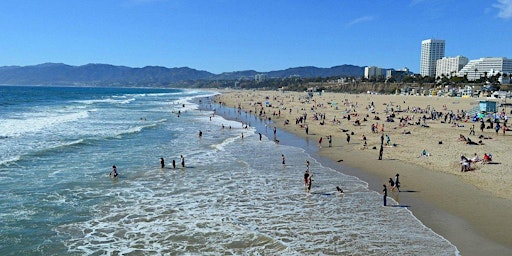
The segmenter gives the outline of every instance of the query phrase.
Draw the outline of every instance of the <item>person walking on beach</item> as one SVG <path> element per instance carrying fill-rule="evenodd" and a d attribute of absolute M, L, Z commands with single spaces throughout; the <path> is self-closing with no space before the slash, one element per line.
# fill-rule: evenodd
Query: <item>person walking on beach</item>
<path fill-rule="evenodd" d="M 319 141 L 318 141 L 320 148 L 322 145 L 322 143 L 323 137 L 320 137 Z"/>
<path fill-rule="evenodd" d="M 328 138 L 329 147 L 332 147 L 332 135 L 329 135 Z"/>
<path fill-rule="evenodd" d="M 309 129 L 308 125 L 305 125 L 305 130 L 307 136 L 309 133 Z"/>
<path fill-rule="evenodd" d="M 398 191 L 399 193 L 400 191 L 400 186 L 399 175 L 398 172 L 395 176 L 394 185 L 394 187 L 392 187 L 392 191 L 394 191 L 395 187 Z"/>
<path fill-rule="evenodd" d="M 385 184 L 383 184 L 383 205 L 386 206 L 387 206 L 387 192 L 388 192 L 387 188 Z"/>
<path fill-rule="evenodd" d="M 183 156 L 183 155 L 180 156 L 181 160 L 181 165 L 183 169 L 185 166 L 185 160 Z"/>
<path fill-rule="evenodd" d="M 112 170 L 109 175 L 109 176 L 113 176 L 115 179 L 118 175 L 117 169 L 116 165 L 114 165 L 112 166 Z"/>
<path fill-rule="evenodd" d="M 389 178 L 388 182 L 391 188 L 393 188 L 395 185 L 394 180 L 391 178 Z"/>
<path fill-rule="evenodd" d="M 161 157 L 160 160 L 161 168 L 164 168 L 165 167 L 164 158 Z"/>
<path fill-rule="evenodd" d="M 347 135 L 346 140 L 348 145 L 350 142 L 350 140 L 351 138 L 349 133 L 346 133 L 346 137 Z"/>
<path fill-rule="evenodd" d="M 381 143 L 380 147 L 378 160 L 382 160 L 383 152 L 383 146 Z"/>

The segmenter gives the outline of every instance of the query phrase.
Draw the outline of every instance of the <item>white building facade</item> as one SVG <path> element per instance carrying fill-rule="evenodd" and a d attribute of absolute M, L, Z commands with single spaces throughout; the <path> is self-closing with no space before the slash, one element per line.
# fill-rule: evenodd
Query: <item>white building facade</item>
<path fill-rule="evenodd" d="M 366 66 L 364 70 L 364 76 L 365 78 L 370 80 L 375 79 L 383 79 L 384 77 L 384 69 L 374 66 Z"/>
<path fill-rule="evenodd" d="M 446 76 L 446 77 L 450 77 L 458 75 L 458 72 L 462 69 L 467 65 L 469 61 L 468 58 L 458 55 L 460 56 L 452 57 L 444 57 L 436 61 L 436 78 Z"/>
<path fill-rule="evenodd" d="M 421 49 L 420 70 L 420 74 L 425 77 L 425 76 L 434 77 L 436 76 L 436 70 L 437 60 L 443 58 L 445 55 L 445 40 L 428 39 L 422 41 Z"/>
<path fill-rule="evenodd" d="M 459 71 L 458 76 L 462 77 L 467 76 L 468 81 L 474 81 L 485 75 L 490 76 L 496 75 L 497 73 L 501 73 L 500 82 L 504 83 L 503 76 L 506 73 L 508 77 L 512 72 L 512 60 L 504 57 L 487 57 L 469 61 L 467 65 Z"/>

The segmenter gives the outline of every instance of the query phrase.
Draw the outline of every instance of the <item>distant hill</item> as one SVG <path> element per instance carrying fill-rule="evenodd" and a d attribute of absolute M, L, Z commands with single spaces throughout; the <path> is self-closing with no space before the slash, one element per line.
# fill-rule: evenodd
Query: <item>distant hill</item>
<path fill-rule="evenodd" d="M 90 64 L 79 66 L 73 66 L 60 63 L 45 63 L 40 65 L 28 66 L 8 66 L 0 67 L 0 84 L 27 85 L 65 85 L 114 86 L 118 85 L 129 86 L 166 86 L 183 81 L 208 80 L 235 80 L 243 78 L 248 78 L 252 79 L 257 74 L 265 74 L 270 78 L 283 78 L 297 75 L 306 78 L 340 76 L 362 76 L 365 68 L 351 65 L 342 65 L 329 68 L 307 67 L 299 67 L 276 71 L 264 72 L 258 72 L 253 70 L 241 71 L 227 72 L 220 74 L 215 74 L 186 67 L 174 68 L 170 68 L 155 66 L 149 66 L 141 68 L 134 68 L 123 66 L 117 66 L 105 64 Z"/>

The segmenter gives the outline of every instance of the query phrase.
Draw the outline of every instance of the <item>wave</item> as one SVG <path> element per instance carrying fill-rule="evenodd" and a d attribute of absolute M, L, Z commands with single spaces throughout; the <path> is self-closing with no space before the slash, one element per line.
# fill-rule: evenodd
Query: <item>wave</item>
<path fill-rule="evenodd" d="M 136 100 L 136 98 L 130 98 L 120 97 L 120 99 L 115 99 L 114 95 L 113 98 L 104 99 L 86 100 L 82 100 L 74 101 L 75 103 L 79 103 L 89 105 L 105 103 L 116 104 L 128 104 Z"/>
<path fill-rule="evenodd" d="M 56 126 L 63 123 L 70 122 L 89 117 L 89 111 L 78 111 L 80 112 L 62 114 L 53 112 L 49 113 L 38 113 L 32 114 L 26 113 L 24 117 L 18 118 L 0 119 L 0 131 L 4 134 L 0 134 L 0 136 L 5 137 L 16 137 L 28 133 L 33 133 L 54 126 Z"/>

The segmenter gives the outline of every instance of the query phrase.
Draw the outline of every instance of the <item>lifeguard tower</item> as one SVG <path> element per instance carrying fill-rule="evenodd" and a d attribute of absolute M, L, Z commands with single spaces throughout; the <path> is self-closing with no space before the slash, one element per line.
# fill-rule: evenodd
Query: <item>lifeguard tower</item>
<path fill-rule="evenodd" d="M 481 100 L 483 101 L 479 101 L 479 107 L 481 112 L 488 113 L 493 113 L 497 112 L 497 102 L 493 101 L 485 100 Z"/>

